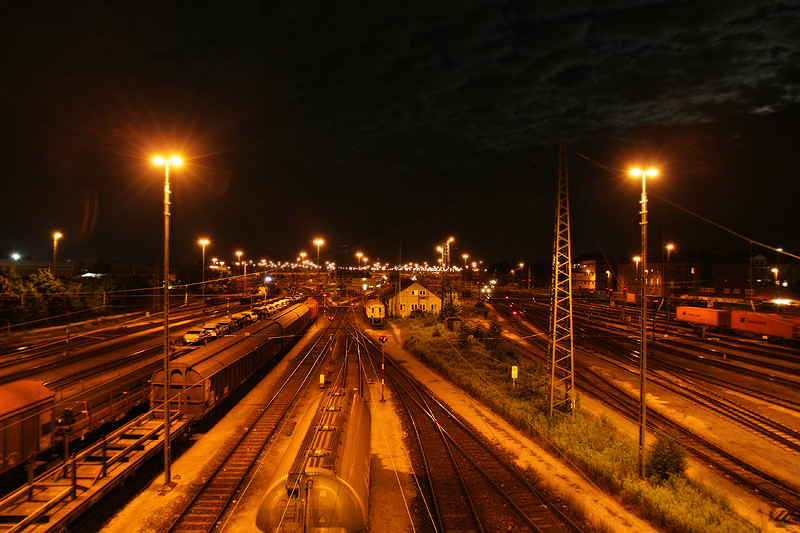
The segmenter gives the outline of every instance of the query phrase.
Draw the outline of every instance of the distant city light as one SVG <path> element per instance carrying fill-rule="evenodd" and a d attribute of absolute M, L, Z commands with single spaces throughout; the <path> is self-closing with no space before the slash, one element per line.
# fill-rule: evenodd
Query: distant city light
<path fill-rule="evenodd" d="M 21 256 L 19 253 L 13 253 L 12 252 L 11 257 L 14 261 L 16 261 L 20 260 Z"/>

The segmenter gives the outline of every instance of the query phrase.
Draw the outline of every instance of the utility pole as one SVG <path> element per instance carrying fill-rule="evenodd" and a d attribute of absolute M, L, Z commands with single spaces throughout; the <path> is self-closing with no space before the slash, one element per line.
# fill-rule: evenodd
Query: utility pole
<path fill-rule="evenodd" d="M 567 169 L 567 151 L 565 143 L 559 142 L 558 177 L 555 216 L 554 239 L 553 270 L 551 290 L 551 313 L 549 347 L 550 354 L 548 380 L 549 415 L 551 418 L 554 412 L 569 413 L 574 409 L 575 402 L 574 379 L 572 300 L 571 265 L 568 176 Z"/>

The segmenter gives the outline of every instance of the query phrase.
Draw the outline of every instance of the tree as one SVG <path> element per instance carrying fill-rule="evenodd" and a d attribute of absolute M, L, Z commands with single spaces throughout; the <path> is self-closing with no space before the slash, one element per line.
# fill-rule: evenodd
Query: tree
<path fill-rule="evenodd" d="M 496 320 L 492 320 L 488 333 L 485 339 L 485 344 L 488 349 L 492 350 L 498 346 L 502 338 L 502 327 Z"/>

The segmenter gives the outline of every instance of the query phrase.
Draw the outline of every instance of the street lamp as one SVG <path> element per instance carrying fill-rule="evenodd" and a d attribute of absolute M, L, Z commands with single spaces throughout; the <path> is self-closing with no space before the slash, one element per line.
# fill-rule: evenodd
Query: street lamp
<path fill-rule="evenodd" d="M 198 244 L 200 244 L 202 248 L 201 275 L 202 305 L 202 309 L 203 325 L 205 325 L 205 309 L 206 305 L 205 294 L 205 254 L 206 246 L 210 244 L 210 240 L 206 238 L 201 238 L 203 239 L 198 240 Z"/>
<path fill-rule="evenodd" d="M 317 247 L 317 265 L 318 269 L 320 269 L 319 264 L 320 266 L 320 247 L 323 243 L 324 245 L 324 240 L 320 238 L 318 238 L 313 241 L 313 242 Z"/>
<path fill-rule="evenodd" d="M 674 244 L 670 243 L 666 245 L 667 255 L 667 262 L 665 274 L 667 283 L 667 292 L 666 299 L 667 303 L 666 310 L 666 328 L 665 335 L 669 336 L 670 316 L 671 290 L 671 286 L 670 259 L 671 253 L 674 248 Z"/>
<path fill-rule="evenodd" d="M 170 163 L 174 166 L 179 166 L 183 163 L 179 157 L 174 156 L 167 160 L 161 157 L 156 157 L 152 160 L 154 164 L 165 167 L 164 192 L 164 255 L 163 276 L 164 280 L 163 297 L 164 317 L 163 332 L 164 372 L 164 464 L 165 484 L 169 485 L 171 481 L 171 474 L 170 469 L 171 465 L 170 448 L 171 444 L 170 427 L 170 413 L 169 404 L 171 392 L 170 387 L 169 354 L 169 235 L 169 218 L 170 214 L 169 207 L 170 203 L 169 170 Z"/>
<path fill-rule="evenodd" d="M 243 254 L 242 250 L 238 250 L 234 253 L 237 257 L 237 261 L 242 267 L 242 273 L 243 277 L 242 286 L 242 292 L 245 293 L 246 291 L 246 286 L 247 282 L 246 277 L 246 261 L 242 262 L 241 257 Z"/>
<path fill-rule="evenodd" d="M 771 271 L 775 276 L 775 283 L 777 287 L 779 284 L 778 278 L 779 270 L 778 268 L 772 268 Z"/>
<path fill-rule="evenodd" d="M 635 168 L 630 171 L 630 176 L 641 179 L 642 184 L 640 220 L 641 232 L 641 259 L 642 263 L 641 286 L 641 306 L 640 329 L 641 340 L 640 367 L 640 388 L 639 455 L 640 478 L 645 479 L 645 444 L 646 422 L 646 365 L 647 351 L 646 324 L 647 308 L 646 304 L 647 258 L 647 205 L 646 182 L 647 177 L 655 177 L 659 172 L 655 169 L 642 170 Z"/>
<path fill-rule="evenodd" d="M 462 276 L 462 284 L 461 289 L 463 292 L 465 286 L 467 282 L 467 259 L 469 258 L 469 254 L 464 253 L 466 254 L 462 254 L 462 257 L 464 261 L 464 270 Z"/>
<path fill-rule="evenodd" d="M 363 256 L 363 254 L 362 252 L 358 252 L 354 255 L 356 255 L 358 259 L 357 261 L 358 265 L 358 269 L 362 268 L 361 267 L 361 260 Z"/>
<path fill-rule="evenodd" d="M 56 272 L 56 262 L 57 244 L 58 240 L 62 238 L 63 234 L 57 231 L 53 233 L 53 264 L 52 273 L 55 278 Z"/>

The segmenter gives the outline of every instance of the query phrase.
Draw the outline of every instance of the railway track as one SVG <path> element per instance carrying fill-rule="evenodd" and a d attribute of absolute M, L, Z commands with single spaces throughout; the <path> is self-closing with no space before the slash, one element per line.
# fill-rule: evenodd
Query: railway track
<path fill-rule="evenodd" d="M 425 473 L 417 476 L 419 487 L 430 513 L 436 531 L 582 531 L 569 517 L 537 487 L 535 481 L 515 468 L 512 460 L 486 443 L 484 438 L 457 417 L 443 404 L 388 358 L 386 358 L 386 376 L 403 408 L 417 441 L 415 464 L 422 465 L 414 470 Z M 381 361 L 380 348 L 365 340 L 364 347 L 377 366 Z"/>
<path fill-rule="evenodd" d="M 798 488 L 761 471 L 694 432 L 651 409 L 648 413 L 648 426 L 651 430 L 669 433 L 677 435 L 681 443 L 693 454 L 711 466 L 744 485 L 749 487 L 774 504 L 790 511 L 795 518 L 800 518 L 800 492 Z M 620 392 L 617 387 L 607 381 L 604 377 L 588 368 L 582 367 L 580 372 L 581 378 L 576 377 L 581 389 L 589 393 L 632 420 L 638 420 L 638 402 L 629 396 Z"/>
<path fill-rule="evenodd" d="M 184 532 L 211 531 L 237 491 L 266 444 L 278 430 L 282 421 L 291 410 L 295 401 L 302 393 L 307 385 L 311 382 L 321 361 L 328 353 L 334 326 L 329 324 L 329 328 L 318 334 L 312 346 L 292 370 L 272 397 L 251 422 L 246 424 L 247 430 L 231 448 L 217 468 L 204 483 L 168 529 L 171 532 Z"/>
<path fill-rule="evenodd" d="M 651 430 L 671 433 L 677 436 L 681 443 L 697 458 L 757 493 L 777 506 L 785 508 L 796 518 L 800 518 L 800 489 L 758 469 L 696 433 L 653 410 L 648 411 L 648 426 Z M 669 379 L 651 372 L 648 379 L 708 408 L 713 404 L 715 410 L 741 425 L 789 449 L 800 452 L 800 432 L 777 423 L 742 407 L 729 400 L 725 402 L 698 387 L 679 386 Z M 619 391 L 618 387 L 580 361 L 576 361 L 576 386 L 632 420 L 638 420 L 638 401 L 630 396 Z M 638 359 L 631 351 L 606 341 L 595 340 L 598 344 L 615 355 L 602 355 L 592 350 L 593 355 L 627 372 L 638 375 Z M 532 338 L 532 342 L 544 353 L 546 347 L 540 339 Z M 685 370 L 676 365 L 669 369 L 662 367 L 666 372 Z M 536 353 L 535 358 L 542 361 L 542 356 Z"/>

